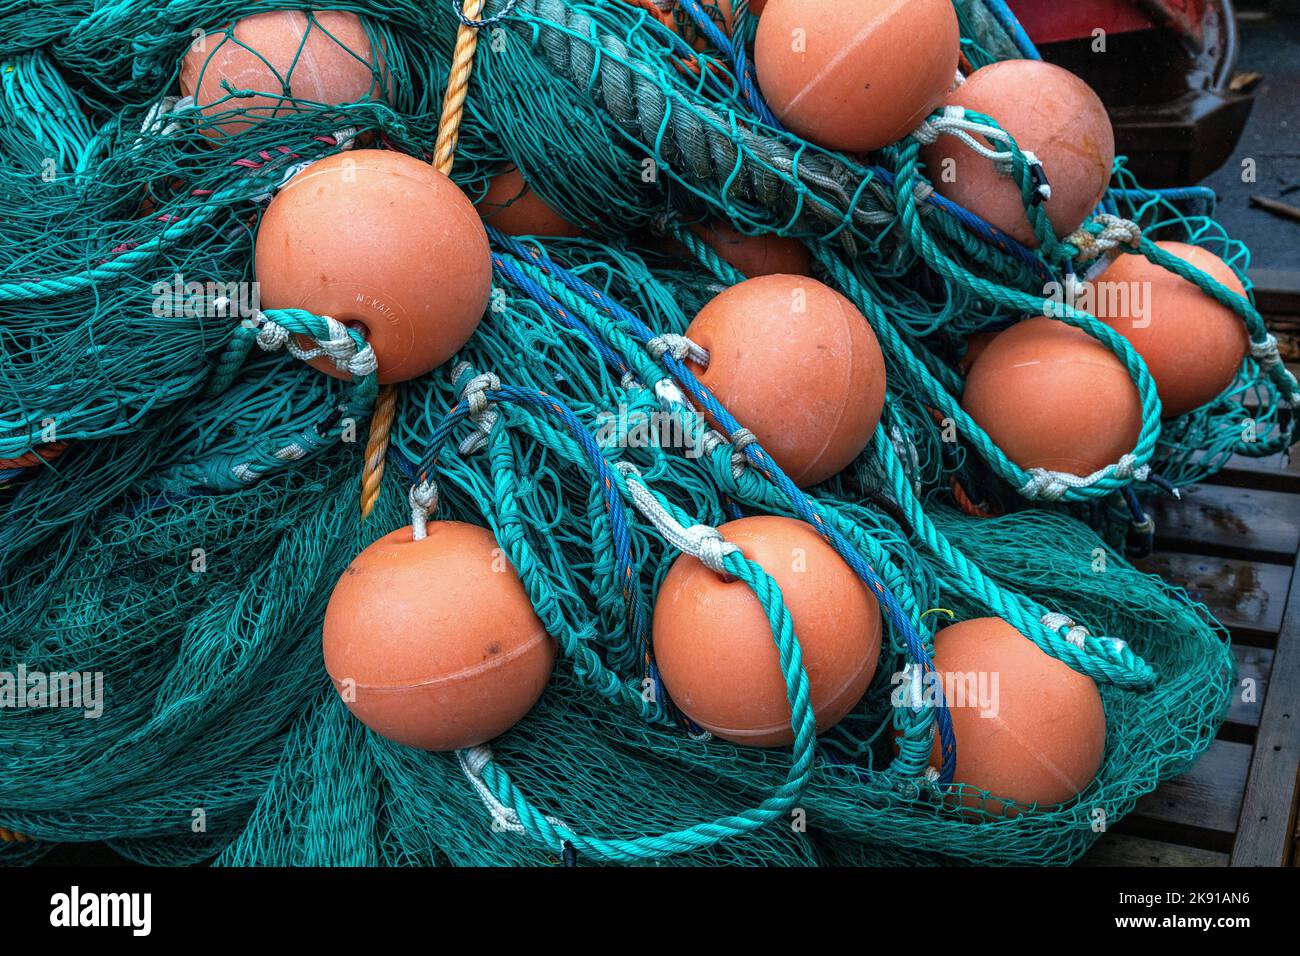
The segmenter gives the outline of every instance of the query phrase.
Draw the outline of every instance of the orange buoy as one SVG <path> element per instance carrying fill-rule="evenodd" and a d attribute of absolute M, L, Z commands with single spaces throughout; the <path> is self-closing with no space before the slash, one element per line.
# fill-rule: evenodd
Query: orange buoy
<path fill-rule="evenodd" d="M 1098 317 L 1126 339 L 1144 359 L 1155 382 L 1165 417 L 1174 418 L 1212 401 L 1231 384 L 1249 348 L 1249 338 L 1242 318 L 1192 283 L 1156 265 L 1140 254 L 1121 254 L 1095 282 Z M 1203 248 L 1176 242 L 1157 242 L 1158 247 L 1185 260 L 1243 297 L 1247 293 L 1237 274 L 1223 260 Z"/>
<path fill-rule="evenodd" d="M 815 280 L 804 276 L 772 275 L 747 280 L 725 291 L 707 303 L 687 329 L 686 336 L 709 352 L 708 368 L 689 363 L 693 371 L 743 427 L 748 428 L 778 465 L 801 487 L 815 484 L 841 471 L 865 449 L 881 416 L 885 393 L 885 369 L 882 351 L 867 321 L 846 297 Z"/>
<path fill-rule="evenodd" d="M 653 651 L 663 682 L 675 704 L 698 725 L 733 743 L 764 747 L 787 746 L 793 742 L 790 707 L 775 639 L 760 601 L 744 582 L 725 579 L 691 556 L 682 556 L 672 565 L 660 589 L 653 616 Z M 783 517 L 759 516 L 726 523 L 718 531 L 775 580 L 792 619 L 810 686 L 810 697 L 819 734 L 831 728 L 854 708 L 865 692 L 875 672 L 881 644 L 881 617 L 876 599 L 831 546 L 803 522 Z"/>
<path fill-rule="evenodd" d="M 971 366 L 961 405 L 1008 457 L 1024 469 L 1040 468 L 1086 476 L 1116 461 L 1135 447 L 1143 423 L 1140 395 L 1121 361 L 1106 347 L 1082 331 L 1053 318 L 1039 316 L 1022 321 L 994 337 Z"/>
<path fill-rule="evenodd" d="M 310 22 L 305 12 L 284 10 L 256 14 L 237 21 L 229 29 L 197 37 L 181 62 L 180 87 L 183 95 L 192 96 L 204 115 L 215 120 L 205 132 L 212 137 L 235 135 L 266 119 L 297 111 L 296 99 L 307 105 L 341 105 L 367 99 L 391 100 L 390 81 L 381 51 L 374 51 L 361 21 L 355 14 L 337 11 L 312 11 Z M 240 116 L 218 119 L 224 112 L 240 110 Z"/>
<path fill-rule="evenodd" d="M 395 742 L 422 749 L 442 751 L 474 746 L 501 735 L 521 719 L 539 699 L 550 677 L 556 651 L 513 568 L 504 559 L 493 535 L 483 528 L 452 521 L 429 522 L 427 537 L 415 542 L 409 525 L 382 537 L 359 554 L 337 582 L 324 617 L 323 647 L 326 670 L 353 714 L 375 732 Z"/>
<path fill-rule="evenodd" d="M 1106 741 L 1106 721 L 1101 697 L 1093 680 L 1046 654 L 1000 617 L 971 619 L 945 628 L 936 634 L 934 665 L 949 708 L 958 749 L 954 780 L 1021 803 L 1052 805 L 1069 801 L 1088 787 L 1100 768 Z M 934 767 L 940 766 L 941 752 L 937 736 L 931 758 Z M 982 809 L 1000 814 L 1004 805 L 988 800 Z M 979 801 L 970 796 L 962 802 L 974 807 Z"/>
<path fill-rule="evenodd" d="M 972 334 L 966 339 L 966 351 L 959 360 L 958 367 L 962 373 L 966 374 L 996 335 L 993 331 L 980 331 Z"/>
<path fill-rule="evenodd" d="M 1063 68 L 1042 61 L 1010 60 L 983 66 L 948 95 L 945 105 L 959 106 L 989 116 L 1014 138 L 1020 149 L 1033 152 L 1042 164 L 1052 192 L 1044 206 L 1057 237 L 1064 237 L 1076 230 L 1099 204 L 1108 185 L 1115 156 L 1114 133 L 1104 104 L 1085 82 Z M 945 135 L 923 149 L 922 157 L 937 191 L 1032 249 L 1040 244 L 1028 219 L 1019 184 L 956 137 Z"/>
<path fill-rule="evenodd" d="M 262 309 L 299 308 L 361 326 L 377 356 L 379 382 L 387 384 L 419 377 L 446 361 L 471 337 L 488 305 L 491 280 L 490 253 L 485 230 L 471 202 L 449 178 L 418 159 L 393 151 L 357 150 L 328 156 L 300 172 L 278 193 L 265 211 L 255 242 L 255 263 Z M 313 366 L 341 378 L 345 375 L 324 357 L 312 360 Z"/>
<path fill-rule="evenodd" d="M 794 275 L 808 275 L 811 270 L 811 257 L 806 247 L 797 240 L 772 234 L 750 236 L 739 232 L 719 219 L 690 226 L 690 230 L 707 243 L 726 261 L 748 278 L 777 274 Z"/>
<path fill-rule="evenodd" d="M 959 60 L 960 38 L 957 16 L 949 0 L 769 0 L 759 21 L 755 44 L 755 63 L 760 87 L 774 114 L 793 132 L 826 148 L 863 153 L 894 143 L 913 131 L 938 105 L 953 84 Z"/>
<path fill-rule="evenodd" d="M 529 235 L 559 237 L 576 237 L 582 229 L 567 220 L 543 201 L 527 184 L 519 170 L 512 166 L 494 176 L 484 197 L 475 206 L 486 225 L 512 236 Z"/>

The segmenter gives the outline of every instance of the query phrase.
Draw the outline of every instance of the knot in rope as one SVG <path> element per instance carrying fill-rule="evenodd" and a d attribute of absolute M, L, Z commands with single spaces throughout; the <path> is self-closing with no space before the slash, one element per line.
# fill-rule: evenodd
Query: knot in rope
<path fill-rule="evenodd" d="M 439 498 L 436 482 L 428 479 L 424 479 L 412 486 L 408 494 L 408 501 L 411 509 L 412 521 L 412 535 L 414 541 L 426 539 L 428 518 L 437 508 Z"/>
<path fill-rule="evenodd" d="M 477 430 L 460 444 L 459 449 L 462 454 L 472 454 L 485 448 L 492 429 L 500 417 L 495 403 L 488 399 L 487 392 L 500 389 L 501 383 L 499 377 L 490 372 L 478 374 L 469 380 L 462 389 L 461 396 L 467 403 L 471 420 L 476 424 Z M 453 371 L 453 378 L 458 378 L 470 369 L 468 363 L 461 363 Z"/>
<path fill-rule="evenodd" d="M 749 463 L 745 452 L 746 448 L 757 443 L 757 438 L 749 429 L 741 427 L 731 434 L 730 441 L 733 447 L 731 458 L 733 477 L 738 479 L 747 467 Z"/>
<path fill-rule="evenodd" d="M 662 359 L 665 354 L 670 354 L 678 361 L 688 359 L 703 367 L 707 367 L 710 357 L 708 351 L 683 335 L 665 333 L 650 339 L 646 344 L 647 349 L 656 360 Z"/>
<path fill-rule="evenodd" d="M 1026 498 L 1051 501 L 1059 501 L 1071 490 L 1091 487 L 1104 478 L 1111 477 L 1122 480 L 1146 481 L 1150 476 L 1151 470 L 1148 464 L 1139 466 L 1136 456 L 1130 453 L 1122 456 L 1116 464 L 1107 466 L 1087 476 L 1079 476 L 1071 473 L 1052 471 L 1040 467 L 1028 470 L 1030 478 L 1020 489 L 1020 494 Z"/>
<path fill-rule="evenodd" d="M 140 145 L 145 134 L 165 136 L 169 136 L 179 129 L 179 124 L 168 118 L 174 113 L 189 109 L 195 105 L 194 97 L 190 96 L 166 96 L 149 108 L 141 127 L 141 136 L 136 139 L 134 145 Z"/>
<path fill-rule="evenodd" d="M 1078 624 L 1066 615 L 1056 612 L 1047 612 L 1040 619 L 1040 623 L 1050 631 L 1058 632 L 1064 629 L 1068 629 L 1065 639 L 1071 644 L 1081 649 L 1085 647 L 1085 643 L 1091 632 L 1084 626 Z"/>
<path fill-rule="evenodd" d="M 1100 214 L 1066 238 L 1065 243 L 1075 248 L 1076 252 L 1074 259 L 1080 262 L 1090 262 L 1120 247 L 1136 249 L 1142 238 L 1142 228 L 1134 222 L 1112 214 Z"/>
<path fill-rule="evenodd" d="M 697 524 L 687 527 L 678 522 L 641 481 L 639 470 L 629 462 L 620 462 L 615 466 L 627 479 L 627 486 L 634 505 L 641 514 L 654 525 L 667 542 L 678 550 L 697 559 L 711 570 L 723 575 L 727 574 L 724 562 L 729 555 L 740 552 L 739 547 L 725 539 L 717 529 L 709 525 Z"/>

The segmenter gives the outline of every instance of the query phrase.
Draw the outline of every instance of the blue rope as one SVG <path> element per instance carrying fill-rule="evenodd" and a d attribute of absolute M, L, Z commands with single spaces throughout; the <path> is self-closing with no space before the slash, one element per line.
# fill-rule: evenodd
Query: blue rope
<path fill-rule="evenodd" d="M 723 53 L 732 64 L 743 97 L 763 123 L 778 131 L 785 132 L 784 128 L 766 103 L 758 87 L 743 44 L 733 44 L 731 40 L 717 25 L 696 0 L 680 0 L 680 5 L 690 17 L 699 31 L 718 49 Z"/>

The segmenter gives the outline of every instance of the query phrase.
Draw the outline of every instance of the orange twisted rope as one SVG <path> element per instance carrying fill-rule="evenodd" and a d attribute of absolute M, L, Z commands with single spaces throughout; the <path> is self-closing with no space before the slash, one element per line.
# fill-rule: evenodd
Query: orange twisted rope
<path fill-rule="evenodd" d="M 11 843 L 22 843 L 29 842 L 30 838 L 20 833 L 0 827 L 0 842 Z"/>
<path fill-rule="evenodd" d="M 478 41 L 478 29 L 462 23 L 459 28 L 434 151 L 434 167 L 445 175 L 450 175 L 453 163 Z M 391 429 L 395 416 L 397 393 L 395 385 L 386 385 L 380 391 L 372 417 L 365 455 L 361 495 L 361 512 L 364 519 L 373 511 L 380 493 Z M 461 11 L 467 20 L 478 20 L 486 0 L 465 0 Z"/>

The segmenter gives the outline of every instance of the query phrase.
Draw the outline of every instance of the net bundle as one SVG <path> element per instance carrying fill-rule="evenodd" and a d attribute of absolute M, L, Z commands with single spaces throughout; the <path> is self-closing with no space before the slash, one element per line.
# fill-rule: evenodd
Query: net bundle
<path fill-rule="evenodd" d="M 0 659 L 9 671 L 103 676 L 102 710 L 0 707 L 0 828 L 26 838 L 0 844 L 0 859 L 27 863 L 57 843 L 101 840 L 142 862 L 253 865 L 548 865 L 566 861 L 695 864 L 1065 863 L 1074 860 L 1160 782 L 1186 769 L 1215 736 L 1234 688 L 1228 636 L 1203 607 L 1125 560 L 1148 497 L 1210 476 L 1233 455 L 1268 455 L 1289 445 L 1295 390 L 1252 304 L 1203 274 L 1189 276 L 1240 314 L 1255 346 L 1222 396 L 1184 416 L 1163 421 L 1149 371 L 1127 342 L 1086 313 L 1061 305 L 1053 315 L 1092 334 L 1120 358 L 1144 400 L 1141 437 L 1126 459 L 1077 484 L 1020 469 L 961 408 L 960 359 L 969 337 L 1052 307 L 1042 290 L 1122 243 L 1173 269 L 1154 238 L 1207 246 L 1244 277 L 1250 254 L 1215 223 L 1208 193 L 1144 191 L 1120 165 L 1101 211 L 1077 234 L 1060 241 L 1033 202 L 1033 163 L 1010 141 L 1007 159 L 1042 244 L 1031 251 L 932 190 L 913 135 L 864 161 L 815 146 L 778 127 L 757 91 L 748 59 L 756 20 L 739 0 L 729 24 L 715 4 L 491 0 L 472 18 L 454 4 L 377 3 L 56 3 L 0 5 L 0 330 L 0 621 Z M 581 238 L 516 238 L 491 230 L 494 291 L 479 331 L 445 367 L 398 387 L 386 477 L 375 513 L 359 522 L 357 478 L 377 389 L 373 352 L 357 330 L 310 311 L 243 309 L 260 217 L 276 191 L 307 163 L 363 145 L 432 159 L 458 31 L 468 21 L 481 33 L 451 176 L 472 200 L 482 200 L 496 171 L 514 165 L 551 208 L 586 227 Z M 445 754 L 405 748 L 367 730 L 344 706 L 321 665 L 320 626 L 333 586 L 355 555 L 384 533 L 431 515 L 490 528 L 560 652 L 549 686 L 528 717 L 489 746 Z M 876 678 L 852 714 L 818 737 L 790 614 L 769 576 L 739 553 L 722 558 L 726 572 L 755 592 L 772 627 L 793 709 L 793 747 L 745 748 L 699 732 L 665 694 L 649 645 L 654 600 L 674 559 L 704 545 L 697 530 L 759 513 L 809 522 L 880 598 L 886 629 Z M 745 278 L 691 227 L 708 220 L 803 241 L 822 277 L 865 315 L 883 349 L 890 391 L 870 447 L 843 473 L 804 492 L 698 380 L 683 333 L 706 301 Z M 993 615 L 1100 686 L 1107 746 L 1098 776 L 1068 804 L 1022 807 L 952 780 L 958 748 L 945 705 L 898 704 L 899 676 L 928 669 L 945 620 Z M 317 103 L 294 96 L 293 66 L 277 90 L 237 90 L 203 110 L 179 95 L 186 52 L 238 43 L 237 19 L 274 10 L 301 17 L 303 41 L 342 43 L 328 13 L 357 13 L 365 30 L 348 52 L 370 84 L 351 103 Z M 997 2 L 956 2 L 970 65 L 1031 54 Z M 646 426 L 689 411 L 708 413 L 687 455 Z M 331 378 L 301 360 L 324 357 L 342 374 Z"/>

